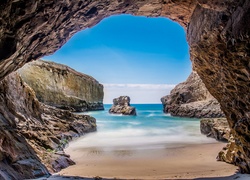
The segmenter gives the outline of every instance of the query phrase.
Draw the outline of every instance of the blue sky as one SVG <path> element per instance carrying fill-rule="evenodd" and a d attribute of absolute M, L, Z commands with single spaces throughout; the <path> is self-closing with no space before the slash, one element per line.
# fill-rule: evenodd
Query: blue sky
<path fill-rule="evenodd" d="M 111 103 L 113 98 L 120 95 L 130 95 L 133 104 L 133 96 L 135 100 L 134 103 L 160 103 L 160 96 L 168 94 L 173 85 L 182 82 L 187 78 L 191 71 L 191 64 L 184 29 L 178 24 L 166 18 L 157 18 L 139 17 L 128 15 L 116 15 L 105 19 L 95 26 L 84 30 L 76 34 L 60 49 L 51 55 L 42 59 L 49 60 L 68 65 L 76 70 L 92 76 L 100 82 L 104 84 L 106 97 L 104 99 L 104 103 Z M 157 93 L 156 87 L 162 91 Z M 168 88 L 164 91 L 167 86 Z"/>

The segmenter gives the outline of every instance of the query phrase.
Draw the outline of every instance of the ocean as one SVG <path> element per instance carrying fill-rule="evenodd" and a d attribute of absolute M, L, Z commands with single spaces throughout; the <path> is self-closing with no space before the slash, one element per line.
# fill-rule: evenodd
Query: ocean
<path fill-rule="evenodd" d="M 161 104 L 132 104 L 135 108 L 136 106 L 137 116 L 128 116 L 109 114 L 108 111 L 111 105 L 105 105 L 105 111 L 96 111 L 84 113 L 95 117 L 97 121 L 97 131 L 86 135 L 69 144 L 71 147 L 78 148 L 82 150 L 95 149 L 100 149 L 103 151 L 113 151 L 127 149 L 125 150 L 159 149 L 172 148 L 190 145 L 212 143 L 216 142 L 213 138 L 208 138 L 200 133 L 200 120 L 193 118 L 187 118 L 173 117 L 168 114 L 163 113 Z"/>

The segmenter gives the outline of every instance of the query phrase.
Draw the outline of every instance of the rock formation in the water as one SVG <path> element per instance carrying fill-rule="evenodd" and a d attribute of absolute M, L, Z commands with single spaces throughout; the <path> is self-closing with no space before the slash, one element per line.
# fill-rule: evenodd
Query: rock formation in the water
<path fill-rule="evenodd" d="M 95 110 L 103 110 L 103 87 L 100 83 L 90 76 L 78 72 L 67 66 L 59 64 L 52 62 L 38 60 L 27 64 L 20 69 L 18 71 L 24 81 L 34 90 L 39 101 L 51 106 L 54 106 L 58 108 L 65 109 L 78 112 L 84 111 Z"/>
<path fill-rule="evenodd" d="M 113 99 L 113 104 L 111 108 L 109 109 L 109 113 L 115 114 L 130 115 L 136 115 L 136 111 L 135 107 L 130 106 L 130 97 L 128 96 L 120 96 L 120 97 Z"/>
<path fill-rule="evenodd" d="M 186 81 L 177 85 L 170 93 L 170 95 L 165 96 L 161 98 L 164 107 L 164 111 L 165 113 L 169 113 L 173 116 L 191 117 L 200 118 L 210 118 L 223 117 L 224 115 L 220 108 L 220 106 L 218 102 L 209 92 L 200 78 L 196 72 L 192 72 L 191 74 Z"/>
<path fill-rule="evenodd" d="M 73 138 L 88 132 L 96 130 L 95 118 L 85 115 L 75 115 L 68 111 L 57 109 L 40 103 L 36 98 L 35 93 L 20 77 L 17 73 L 12 73 L 0 82 L 0 130 L 0 179 L 17 179 L 34 178 L 47 175 L 51 172 L 56 172 L 74 163 L 63 151 L 64 146 Z"/>
<path fill-rule="evenodd" d="M 230 129 L 226 118 L 203 118 L 205 119 L 201 119 L 200 123 L 200 127 L 201 133 L 206 135 L 208 137 L 214 138 L 219 141 L 221 141 L 228 142 L 231 135 Z"/>
<path fill-rule="evenodd" d="M 249 45 L 250 39 L 250 0 L 188 0 L 184 1 L 154 0 L 137 1 L 117 0 L 106 0 L 84 1 L 80 0 L 62 1 L 50 1 L 38 0 L 34 1 L 16 0 L 3 0 L 0 4 L 0 80 L 29 61 L 38 59 L 45 55 L 49 55 L 58 49 L 76 32 L 93 26 L 99 22 L 104 18 L 114 14 L 129 14 L 149 16 L 158 16 L 167 17 L 179 23 L 186 29 L 188 42 L 190 47 L 190 58 L 193 65 L 193 69 L 197 72 L 209 91 L 219 102 L 224 113 L 228 120 L 232 132 L 235 138 L 235 145 L 240 149 L 234 159 L 234 163 L 240 168 L 241 172 L 250 173 L 250 102 L 249 87 L 250 67 L 249 69 L 250 55 Z M 5 111 L 0 109 L 0 121 L 4 122 L 2 117 Z M 7 97 L 1 94 L 3 98 Z"/>

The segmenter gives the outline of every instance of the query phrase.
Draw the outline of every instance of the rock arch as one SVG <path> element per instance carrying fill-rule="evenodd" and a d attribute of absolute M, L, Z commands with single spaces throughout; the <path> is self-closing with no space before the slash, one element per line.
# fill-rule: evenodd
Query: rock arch
<path fill-rule="evenodd" d="M 194 70 L 196 70 L 212 95 L 220 102 L 222 109 L 226 115 L 235 138 L 237 153 L 233 161 L 239 166 L 242 172 L 250 173 L 250 37 L 250 1 L 246 0 L 147 0 L 76 0 L 51 1 L 47 0 L 28 1 L 22 0 L 5 0 L 0 2 L 0 81 L 10 73 L 30 61 L 52 53 L 61 47 L 75 32 L 95 25 L 102 19 L 108 16 L 115 14 L 127 13 L 136 15 L 155 16 L 164 16 L 180 23 L 187 30 L 187 37 L 190 47 L 191 58 Z"/>

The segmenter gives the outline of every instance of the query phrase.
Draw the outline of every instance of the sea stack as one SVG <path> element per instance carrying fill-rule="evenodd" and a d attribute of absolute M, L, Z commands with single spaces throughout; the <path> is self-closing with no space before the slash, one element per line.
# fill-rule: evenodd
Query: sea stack
<path fill-rule="evenodd" d="M 135 116 L 136 115 L 136 111 L 135 107 L 130 106 L 130 97 L 128 96 L 120 96 L 120 97 L 113 99 L 113 104 L 111 108 L 109 109 L 109 113 L 114 114 L 131 115 Z"/>

